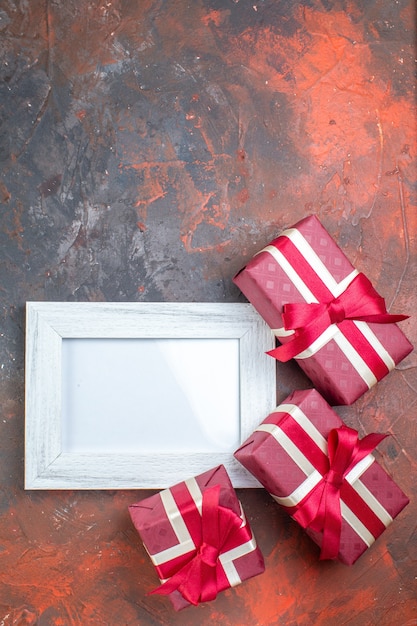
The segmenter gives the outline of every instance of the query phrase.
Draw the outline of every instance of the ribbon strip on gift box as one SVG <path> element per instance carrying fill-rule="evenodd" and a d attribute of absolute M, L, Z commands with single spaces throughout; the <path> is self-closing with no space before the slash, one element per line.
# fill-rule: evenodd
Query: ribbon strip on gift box
<path fill-rule="evenodd" d="M 307 478 L 288 496 L 279 496 L 271 494 L 276 501 L 305 528 L 323 531 L 323 524 L 320 529 L 314 525 L 314 517 L 308 509 L 308 501 L 321 484 L 327 480 L 330 468 L 328 442 L 298 406 L 291 404 L 282 404 L 274 411 L 283 417 L 277 417 L 279 425 L 272 423 L 263 423 L 254 431 L 265 432 L 272 436 L 283 448 Z M 367 451 L 364 457 L 352 466 L 348 463 L 339 485 L 340 509 L 340 518 L 345 520 L 367 547 L 370 547 L 375 540 L 394 519 L 381 503 L 361 480 L 361 476 L 368 470 L 375 461 L 374 455 Z M 334 530 L 338 536 L 335 543 L 334 537 L 330 540 L 331 546 L 325 544 L 328 534 L 323 537 L 322 548 L 322 558 L 337 558 L 340 538 L 340 525 Z M 372 448 L 376 446 L 383 436 L 372 436 Z M 313 511 L 320 503 L 320 489 L 315 504 L 312 505 Z M 330 431 L 339 431 L 346 427 Z"/>
<path fill-rule="evenodd" d="M 395 367 L 395 362 L 364 319 L 369 316 L 369 321 L 375 323 L 393 323 L 407 318 L 407 315 L 391 316 L 386 313 L 385 305 L 366 277 L 355 269 L 338 283 L 303 235 L 296 227 L 285 231 L 272 243 L 258 253 L 267 252 L 274 258 L 308 304 L 335 303 L 334 309 L 338 309 L 336 317 L 328 314 L 328 309 L 317 319 L 318 310 L 312 311 L 310 330 L 297 330 L 286 328 L 273 329 L 277 339 L 284 339 L 285 344 L 268 353 L 276 358 L 284 361 L 291 358 L 306 359 L 312 356 L 332 339 L 334 340 L 369 388 Z M 364 307 L 355 315 L 348 311 L 348 316 L 344 317 L 339 301 L 345 292 L 359 282 L 361 286 L 361 295 L 365 300 Z M 356 289 L 352 298 L 357 299 L 358 294 Z M 352 309 L 355 302 L 350 302 Z"/>
<path fill-rule="evenodd" d="M 179 543 L 158 553 L 149 555 L 158 572 L 162 585 L 153 592 L 168 595 L 177 589 L 189 603 L 196 604 L 214 599 L 219 591 L 240 584 L 242 581 L 234 564 L 235 560 L 257 550 L 256 541 L 247 523 L 242 508 L 240 517 L 229 509 L 219 505 L 218 500 L 220 487 L 216 486 L 205 489 L 203 493 L 194 477 L 159 493 L 168 519 Z"/>

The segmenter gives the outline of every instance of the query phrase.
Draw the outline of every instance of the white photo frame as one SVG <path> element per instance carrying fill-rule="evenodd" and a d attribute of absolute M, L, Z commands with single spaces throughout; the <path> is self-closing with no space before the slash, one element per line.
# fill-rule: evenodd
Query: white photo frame
<path fill-rule="evenodd" d="M 239 303 L 76 303 L 28 302 L 26 308 L 26 412 L 25 435 L 25 489 L 126 489 L 137 488 L 156 489 L 165 488 L 221 464 L 225 466 L 235 487 L 259 487 L 259 483 L 234 459 L 233 452 L 276 406 L 276 385 L 275 360 L 264 353 L 275 346 L 273 333 L 251 305 Z M 71 382 L 71 368 L 65 355 L 68 345 L 75 347 L 80 340 L 92 340 L 91 349 L 96 350 L 99 344 L 112 351 L 119 340 L 126 340 L 123 346 L 136 347 L 136 340 L 171 341 L 175 352 L 175 341 L 208 341 L 195 348 L 202 352 L 195 365 L 204 360 L 205 348 L 217 341 L 214 351 L 229 340 L 236 360 L 238 405 L 237 430 L 232 432 L 229 444 L 216 446 L 210 438 L 207 443 L 198 441 L 197 451 L 193 450 L 193 442 L 183 451 L 180 430 L 164 443 L 163 449 L 158 450 L 158 439 L 147 449 L 128 442 L 127 450 L 108 443 L 104 452 L 101 446 L 84 449 L 68 443 L 66 432 L 68 419 L 72 424 L 71 411 L 63 407 L 63 397 L 72 396 L 85 378 Z M 82 364 L 88 351 L 86 343 L 79 354 Z M 83 442 L 83 418 L 77 425 Z M 129 396 L 132 385 L 122 394 Z M 146 405 L 141 419 L 146 420 Z M 101 429 L 100 416 L 96 428 Z M 153 400 L 148 398 L 149 411 Z M 107 358 L 98 353 L 97 359 Z M 109 382 L 99 383 L 105 387 Z"/>

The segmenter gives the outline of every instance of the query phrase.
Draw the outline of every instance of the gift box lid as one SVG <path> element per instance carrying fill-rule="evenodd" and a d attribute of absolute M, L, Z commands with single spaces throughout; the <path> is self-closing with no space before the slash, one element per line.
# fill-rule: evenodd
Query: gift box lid
<path fill-rule="evenodd" d="M 390 372 L 414 348 L 395 323 L 364 321 L 358 313 L 358 319 L 339 319 L 336 314 L 343 316 L 344 308 L 338 301 L 354 291 L 355 297 L 349 297 L 349 301 L 356 304 L 363 297 L 374 306 L 377 301 L 383 307 L 383 299 L 379 296 L 365 276 L 356 270 L 316 217 L 312 214 L 286 230 L 252 258 L 233 280 L 273 330 L 282 345 L 299 345 L 300 334 L 311 339 L 303 343 L 303 349 L 290 351 L 286 357 L 281 356 L 282 349 L 269 352 L 276 358 L 285 360 L 293 356 L 318 389 L 331 404 L 350 404 Z M 302 327 L 285 327 L 283 316 L 286 305 L 293 307 L 299 305 L 324 306 L 324 319 L 312 312 L 307 334 Z M 319 323 L 319 319 L 327 320 L 322 327 Z M 357 290 L 362 294 L 361 298 L 356 297 Z"/>
<path fill-rule="evenodd" d="M 383 436 L 372 434 L 359 441 L 358 432 L 346 427 L 339 417 L 315 389 L 293 393 L 267 417 L 235 453 L 235 457 L 250 471 L 271 494 L 319 545 L 327 549 L 324 540 L 325 525 L 317 528 L 317 519 L 328 507 L 340 522 L 339 548 L 337 552 L 326 558 L 336 558 L 347 564 L 352 564 L 375 540 L 409 502 L 408 498 L 379 464 L 371 452 Z M 344 446 L 335 449 L 336 436 Z M 351 458 L 359 459 L 350 466 Z M 334 473 L 342 458 L 342 466 Z M 307 517 L 314 510 L 313 518 Z M 327 500 L 329 492 L 333 499 Z"/>

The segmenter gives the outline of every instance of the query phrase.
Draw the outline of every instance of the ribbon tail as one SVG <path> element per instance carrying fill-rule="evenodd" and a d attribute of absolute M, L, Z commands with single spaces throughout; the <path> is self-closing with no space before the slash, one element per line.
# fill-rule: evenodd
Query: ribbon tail
<path fill-rule="evenodd" d="M 410 317 L 406 315 L 392 315 L 387 312 L 385 301 L 374 288 L 369 280 L 364 274 L 360 273 L 355 278 L 342 295 L 338 298 L 343 302 L 344 307 L 347 312 L 346 319 L 350 319 L 372 323 L 386 324 L 399 322 Z"/>
<path fill-rule="evenodd" d="M 410 317 L 407 315 L 382 313 L 380 314 L 370 315 L 346 317 L 348 319 L 359 321 L 363 321 L 369 323 L 385 324 L 392 323 L 396 323 L 407 319 Z"/>
<path fill-rule="evenodd" d="M 286 343 L 279 346 L 272 350 L 267 352 L 267 354 L 282 362 L 287 362 L 310 347 L 313 342 L 324 332 L 329 325 L 327 313 L 325 311 L 303 328 L 297 329 L 291 339 Z"/>
<path fill-rule="evenodd" d="M 158 587 L 150 592 L 149 595 L 169 595 L 176 590 L 182 595 L 184 599 L 195 606 L 202 602 L 207 602 L 215 599 L 218 592 L 216 568 L 205 564 L 199 556 L 198 556 Z"/>
<path fill-rule="evenodd" d="M 326 521 L 324 525 L 322 543 L 320 555 L 320 560 L 333 560 L 337 558 L 340 547 L 341 529 L 342 527 L 341 518 L 335 516 L 331 523 Z"/>
<path fill-rule="evenodd" d="M 340 499 L 340 493 L 338 488 L 327 482 L 322 482 L 311 493 L 305 506 L 301 507 L 293 517 L 302 527 L 322 534 L 320 560 L 336 559 L 339 553 L 342 523 Z"/>
<path fill-rule="evenodd" d="M 283 344 L 272 350 L 265 352 L 270 356 L 281 362 L 287 362 L 296 356 L 297 352 L 294 353 L 293 347 L 288 344 Z"/>
<path fill-rule="evenodd" d="M 200 563 L 195 560 L 191 561 L 175 574 L 155 589 L 148 593 L 150 595 L 168 595 L 177 590 L 178 590 L 187 601 L 194 605 L 198 604 L 200 594 L 199 591 L 199 585 L 193 584 L 196 579 L 200 580 L 199 572 L 200 570 Z"/>
<path fill-rule="evenodd" d="M 217 576 L 216 569 L 207 565 L 202 562 L 200 576 L 202 581 L 205 583 L 201 582 L 201 587 L 200 602 L 208 602 L 213 600 L 217 597 L 218 591 Z"/>

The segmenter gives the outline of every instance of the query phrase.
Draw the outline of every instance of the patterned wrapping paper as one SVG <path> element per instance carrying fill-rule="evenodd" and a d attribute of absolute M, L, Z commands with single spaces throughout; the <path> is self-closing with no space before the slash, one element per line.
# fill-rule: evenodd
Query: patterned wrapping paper
<path fill-rule="evenodd" d="M 274 412 L 269 415 L 235 453 L 235 457 L 249 471 L 253 474 L 279 504 L 304 527 L 302 507 L 315 489 L 320 489 L 328 478 L 322 478 L 328 470 L 328 451 L 327 440 L 332 429 L 346 428 L 338 416 L 316 390 L 295 391 Z M 347 473 L 340 488 L 340 505 L 341 517 L 340 542 L 337 553 L 332 557 L 348 565 L 353 564 L 367 549 L 409 502 L 407 497 L 378 463 L 370 452 Z M 323 549 L 323 532 L 306 527 L 306 532 Z"/>
<path fill-rule="evenodd" d="M 188 567 L 195 566 L 193 572 L 188 574 L 186 585 L 191 584 L 200 556 L 205 553 L 213 565 L 206 578 L 212 576 L 215 590 L 211 597 L 203 592 L 199 597 L 190 598 L 183 585 L 173 591 L 169 588 L 152 592 L 168 594 L 175 609 L 180 610 L 188 605 L 214 599 L 216 593 L 239 584 L 244 580 L 262 573 L 265 569 L 263 557 L 254 537 L 224 466 L 221 465 L 196 477 L 187 480 L 148 498 L 129 506 L 129 512 L 132 520 L 155 567 L 161 582 L 166 587 Z M 204 499 L 217 490 L 220 513 L 220 536 L 222 532 L 222 525 L 232 528 L 220 549 L 220 553 L 212 557 L 210 546 L 207 548 L 203 526 L 205 520 L 207 532 L 212 532 L 213 521 L 204 514 Z"/>
<path fill-rule="evenodd" d="M 359 273 L 355 269 L 315 216 L 309 216 L 284 232 L 256 255 L 233 279 L 236 284 L 273 330 L 282 345 L 289 343 L 295 331 L 285 329 L 282 315 L 284 305 L 296 303 L 326 303 L 344 293 Z M 333 323 L 306 349 L 295 357 L 299 365 L 326 399 L 333 405 L 351 404 L 379 380 L 389 373 L 413 348 L 396 323 L 377 323 L 344 319 L 337 323 Z M 378 296 L 371 286 L 369 290 Z M 366 277 L 359 275 L 366 281 Z"/>

